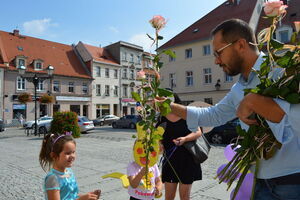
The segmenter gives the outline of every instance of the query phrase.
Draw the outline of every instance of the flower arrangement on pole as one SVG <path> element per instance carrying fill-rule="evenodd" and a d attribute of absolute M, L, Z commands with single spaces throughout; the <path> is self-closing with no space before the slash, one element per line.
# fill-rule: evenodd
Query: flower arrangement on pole
<path fill-rule="evenodd" d="M 278 41 L 273 38 L 276 28 L 281 20 L 286 14 L 286 10 L 287 6 L 281 1 L 267 1 L 264 5 L 264 11 L 267 19 L 271 20 L 271 25 L 267 28 L 263 29 L 258 35 L 258 45 L 260 49 L 265 49 L 266 54 L 264 57 L 265 59 L 259 70 L 255 71 L 260 79 L 259 85 L 252 89 L 245 89 L 245 95 L 249 93 L 253 93 L 273 98 L 284 100 L 292 104 L 296 104 L 300 103 L 300 43 L 299 38 L 300 22 L 294 22 L 296 32 L 292 34 L 289 44 L 285 44 Z M 250 125 L 248 131 L 244 130 L 239 126 L 237 129 L 239 135 L 242 139 L 237 141 L 236 145 L 240 145 L 240 147 L 234 150 L 236 153 L 226 166 L 217 173 L 220 180 L 220 182 L 227 182 L 229 189 L 235 180 L 238 179 L 232 198 L 233 199 L 238 198 L 238 192 L 245 178 L 249 172 L 251 166 L 255 165 L 255 176 L 257 175 L 259 168 L 259 162 L 263 159 L 270 159 L 282 145 L 277 141 L 265 119 L 257 114 L 251 116 L 256 119 L 258 123 L 257 125 Z M 281 76 L 276 78 L 273 77 L 275 71 L 280 71 Z M 252 198 L 253 196 L 254 189 L 252 190 Z"/>
<path fill-rule="evenodd" d="M 163 64 L 160 60 L 160 56 L 164 54 L 175 57 L 174 53 L 169 50 L 157 53 L 156 55 L 150 54 L 150 58 L 152 62 L 152 66 L 146 70 L 143 69 L 137 73 L 137 79 L 141 81 L 141 84 L 137 86 L 137 92 L 132 92 L 132 96 L 137 103 L 137 113 L 141 116 L 142 120 L 137 123 L 137 127 L 138 135 L 137 142 L 142 149 L 145 160 L 142 162 L 136 161 L 139 163 L 143 166 L 150 167 L 158 161 L 153 162 L 149 160 L 156 154 L 157 145 L 162 138 L 161 126 L 156 128 L 158 109 L 161 115 L 166 115 L 171 111 L 170 106 L 171 101 L 169 100 L 162 103 L 157 102 L 152 104 L 153 100 L 158 97 L 172 97 L 173 93 L 167 90 L 160 87 L 160 78 L 159 71 Z M 163 37 L 159 35 L 160 30 L 165 27 L 166 23 L 165 18 L 159 15 L 155 15 L 149 22 L 155 30 L 155 36 L 153 37 L 148 34 L 147 35 L 154 43 L 157 50 L 159 41 L 163 39 Z M 140 147 L 138 151 L 141 151 Z M 158 156 L 155 156 L 156 160 Z M 142 152 L 137 152 L 140 154 Z"/>

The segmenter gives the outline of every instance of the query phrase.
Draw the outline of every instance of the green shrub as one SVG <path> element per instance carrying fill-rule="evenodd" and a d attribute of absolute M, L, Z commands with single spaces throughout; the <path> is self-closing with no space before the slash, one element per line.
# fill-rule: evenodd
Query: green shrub
<path fill-rule="evenodd" d="M 78 120 L 76 112 L 66 111 L 64 112 L 58 112 L 54 113 L 53 119 L 51 123 L 51 133 L 57 133 L 62 134 L 66 132 L 72 132 L 72 136 L 75 138 L 81 137 L 80 136 L 80 129 L 78 125 Z"/>

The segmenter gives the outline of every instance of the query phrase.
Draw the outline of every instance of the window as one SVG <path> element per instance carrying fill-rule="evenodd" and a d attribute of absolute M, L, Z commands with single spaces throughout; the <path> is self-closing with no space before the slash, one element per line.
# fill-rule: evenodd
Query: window
<path fill-rule="evenodd" d="M 123 85 L 123 97 L 128 97 L 128 86 L 127 85 Z"/>
<path fill-rule="evenodd" d="M 132 97 L 132 92 L 134 92 L 134 88 L 132 87 L 130 87 L 130 97 Z"/>
<path fill-rule="evenodd" d="M 123 52 L 122 55 L 122 60 L 127 61 L 127 52 Z"/>
<path fill-rule="evenodd" d="M 35 65 L 35 69 L 38 70 L 42 70 L 42 63 L 40 62 L 36 62 Z"/>
<path fill-rule="evenodd" d="M 130 54 L 130 62 L 133 63 L 134 61 L 134 55 L 132 54 Z"/>
<path fill-rule="evenodd" d="M 233 77 L 228 75 L 229 74 L 225 73 L 225 82 L 232 82 L 233 81 Z"/>
<path fill-rule="evenodd" d="M 176 82 L 175 73 L 171 73 L 170 75 L 169 73 L 169 84 L 170 88 L 172 88 L 176 87 Z"/>
<path fill-rule="evenodd" d="M 130 79 L 133 80 L 134 78 L 134 69 L 130 69 Z"/>
<path fill-rule="evenodd" d="M 141 64 L 141 56 L 137 56 L 137 64 Z"/>
<path fill-rule="evenodd" d="M 109 85 L 105 85 L 105 96 L 110 96 L 110 86 Z"/>
<path fill-rule="evenodd" d="M 118 96 L 118 86 L 114 86 L 114 96 Z"/>
<path fill-rule="evenodd" d="M 44 89 L 44 80 L 39 80 L 37 87 L 37 91 L 43 91 Z"/>
<path fill-rule="evenodd" d="M 118 76 L 118 69 L 114 69 L 114 78 L 116 78 L 117 80 Z"/>
<path fill-rule="evenodd" d="M 96 84 L 96 96 L 101 96 L 101 85 L 100 84 Z"/>
<path fill-rule="evenodd" d="M 69 92 L 73 93 L 74 91 L 74 82 L 69 82 L 68 87 L 68 92 Z"/>
<path fill-rule="evenodd" d="M 88 87 L 87 83 L 83 83 L 82 86 L 82 92 L 83 94 L 87 94 L 88 92 Z"/>
<path fill-rule="evenodd" d="M 53 81 L 53 91 L 55 92 L 59 92 L 60 90 L 60 82 L 58 81 Z"/>
<path fill-rule="evenodd" d="M 125 79 L 127 79 L 127 69 L 123 69 L 123 74 L 122 78 Z"/>
<path fill-rule="evenodd" d="M 213 99 L 211 98 L 204 98 L 204 102 L 209 104 L 212 105 L 213 105 Z"/>
<path fill-rule="evenodd" d="M 175 57 L 169 56 L 169 62 L 174 62 L 176 60 Z M 175 54 L 175 51 L 172 52 Z"/>
<path fill-rule="evenodd" d="M 185 58 L 192 58 L 192 49 L 186 49 L 185 52 Z"/>
<path fill-rule="evenodd" d="M 204 82 L 205 84 L 209 84 L 212 83 L 212 77 L 211 68 L 205 68 L 203 69 L 204 73 Z"/>
<path fill-rule="evenodd" d="M 96 68 L 96 75 L 97 77 L 101 77 L 101 69 L 98 65 Z"/>
<path fill-rule="evenodd" d="M 17 77 L 17 90 L 25 90 L 25 79 L 21 77 Z"/>
<path fill-rule="evenodd" d="M 186 71 L 186 86 L 193 86 L 193 71 Z"/>
<path fill-rule="evenodd" d="M 282 43 L 286 43 L 289 42 L 289 34 L 288 30 L 282 30 L 284 31 L 279 31 L 280 40 Z"/>
<path fill-rule="evenodd" d="M 18 59 L 18 66 L 25 66 L 25 59 Z"/>
<path fill-rule="evenodd" d="M 108 78 L 109 78 L 110 74 L 109 76 L 109 68 L 105 68 L 105 77 Z"/>
<path fill-rule="evenodd" d="M 203 55 L 210 55 L 211 54 L 210 45 L 204 45 L 203 48 Z"/>

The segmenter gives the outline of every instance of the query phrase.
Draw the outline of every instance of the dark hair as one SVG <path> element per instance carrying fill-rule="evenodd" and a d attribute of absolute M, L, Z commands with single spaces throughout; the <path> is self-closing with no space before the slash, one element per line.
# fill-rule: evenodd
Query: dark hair
<path fill-rule="evenodd" d="M 43 140 L 41 150 L 39 156 L 39 161 L 41 166 L 44 171 L 48 171 L 50 168 L 54 160 L 54 158 L 58 157 L 61 152 L 62 152 L 65 142 L 66 143 L 70 141 L 74 143 L 76 145 L 74 138 L 70 135 L 50 134 L 49 134 L 45 136 Z M 53 156 L 52 157 L 51 152 L 53 152 Z"/>
<path fill-rule="evenodd" d="M 213 29 L 211 33 L 213 36 L 217 33 L 221 31 L 223 41 L 227 43 L 230 43 L 242 38 L 246 40 L 249 43 L 256 44 L 256 38 L 254 33 L 251 27 L 245 21 L 238 19 L 230 19 L 225 21 L 220 24 L 214 29 Z M 257 49 L 256 45 L 251 45 L 252 44 L 249 45 L 252 50 L 257 50 Z"/>

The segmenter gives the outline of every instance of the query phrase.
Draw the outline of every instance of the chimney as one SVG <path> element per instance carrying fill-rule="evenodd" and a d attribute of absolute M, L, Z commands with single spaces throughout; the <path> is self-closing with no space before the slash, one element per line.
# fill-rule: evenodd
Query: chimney
<path fill-rule="evenodd" d="M 15 36 L 19 36 L 19 30 L 18 29 L 14 29 L 13 32 L 14 37 Z"/>

